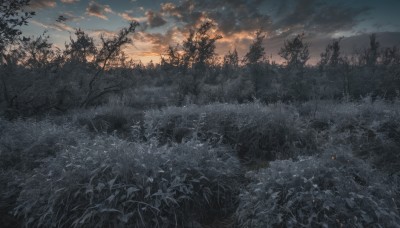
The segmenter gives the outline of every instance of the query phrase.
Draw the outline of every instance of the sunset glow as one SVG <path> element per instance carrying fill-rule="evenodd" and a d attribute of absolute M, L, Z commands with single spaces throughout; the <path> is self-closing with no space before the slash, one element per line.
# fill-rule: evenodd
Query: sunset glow
<path fill-rule="evenodd" d="M 141 26 L 133 36 L 134 43 L 126 47 L 125 53 L 134 60 L 141 60 L 144 64 L 150 61 L 159 62 L 160 56 L 169 45 L 175 46 L 181 42 L 190 29 L 195 27 L 205 20 L 213 20 L 217 25 L 216 33 L 224 37 L 217 42 L 217 54 L 222 55 L 236 48 L 241 57 L 246 52 L 256 30 L 261 29 L 268 35 L 265 44 L 268 56 L 279 63 L 280 59 L 277 54 L 285 39 L 298 33 L 306 33 L 306 38 L 311 44 L 311 63 L 316 61 L 325 46 L 332 38 L 345 37 L 343 45 L 352 49 L 360 45 L 365 44 L 367 35 L 373 32 L 378 33 L 381 38 L 392 42 L 385 45 L 392 46 L 400 43 L 400 22 L 395 19 L 397 13 L 395 9 L 400 8 L 400 2 L 395 0 L 388 0 L 382 5 L 377 0 L 357 1 L 297 0 L 287 0 L 283 1 L 273 0 L 238 0 L 232 1 L 226 0 L 214 1 L 210 0 L 200 1 L 192 0 L 172 1 L 117 0 L 119 1 L 93 0 L 32 0 L 30 8 L 38 14 L 30 22 L 29 26 L 24 28 L 24 35 L 38 36 L 46 29 L 55 45 L 62 48 L 76 28 L 81 28 L 96 39 L 101 33 L 110 36 L 133 20 L 138 21 Z M 60 16 L 66 20 L 57 21 Z"/>

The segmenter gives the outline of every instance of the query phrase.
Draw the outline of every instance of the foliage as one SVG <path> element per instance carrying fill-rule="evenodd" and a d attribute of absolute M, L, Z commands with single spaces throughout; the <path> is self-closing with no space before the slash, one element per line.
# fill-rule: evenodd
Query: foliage
<path fill-rule="evenodd" d="M 0 3 L 0 55 L 1 53 L 0 59 L 0 63 L 3 64 L 4 58 L 4 52 L 7 46 L 14 43 L 19 37 L 22 33 L 19 28 L 20 27 L 27 24 L 28 19 L 35 15 L 35 12 L 26 11 L 25 8 L 29 4 L 30 0 L 15 0 L 11 1 L 5 0 L 1 0 Z"/>
<path fill-rule="evenodd" d="M 10 169 L 25 171 L 29 171 L 39 166 L 42 162 L 42 160 L 48 158 L 46 157 L 54 156 L 66 146 L 75 144 L 80 137 L 83 140 L 86 137 L 82 137 L 82 132 L 66 125 L 57 126 L 48 121 L 41 121 L 37 122 L 33 121 L 27 121 L 19 120 L 12 122 L 0 119 L 1 132 L 0 143 L 0 167 L 5 170 Z"/>
<path fill-rule="evenodd" d="M 313 157 L 305 158 L 298 161 L 277 161 L 270 163 L 270 167 L 255 173 L 248 173 L 253 180 L 241 194 L 239 207 L 236 213 L 238 224 L 242 227 L 312 227 L 319 226 L 323 227 L 338 226 L 350 227 L 383 226 L 392 227 L 400 225 L 400 219 L 397 207 L 393 200 L 395 196 L 395 190 L 383 175 L 373 170 L 362 161 L 348 156 L 346 152 L 337 151 L 335 156 L 324 155 L 319 158 Z"/>
<path fill-rule="evenodd" d="M 3 227 L 21 227 L 20 221 L 13 216 L 10 212 L 16 207 L 16 201 L 21 191 L 20 184 L 31 174 L 32 170 L 37 168 L 48 159 L 57 156 L 65 147 L 76 145 L 78 141 L 83 141 L 87 139 L 86 135 L 81 131 L 64 124 L 58 125 L 54 125 L 48 120 L 44 121 L 22 120 L 18 120 L 11 122 L 0 119 L 0 220 Z"/>
<path fill-rule="evenodd" d="M 170 107 L 159 111 L 147 112 L 145 117 L 147 136 L 149 138 L 155 138 L 162 144 L 173 142 L 181 142 L 183 138 L 195 138 L 215 144 L 213 145 L 222 143 L 235 148 L 238 155 L 241 159 L 260 159 L 273 160 L 279 158 L 286 158 L 304 153 L 312 153 L 316 143 L 313 136 L 313 130 L 309 129 L 305 129 L 302 122 L 298 119 L 296 111 L 287 106 L 281 104 L 276 106 L 264 106 L 257 104 L 229 105 L 231 104 L 216 104 L 201 106 L 193 105 L 181 108 Z"/>
<path fill-rule="evenodd" d="M 308 43 L 303 42 L 304 36 L 304 34 L 299 34 L 290 40 L 285 40 L 284 45 L 281 49 L 279 53 L 280 56 L 286 60 L 286 63 L 289 68 L 302 69 L 310 58 L 309 47 L 310 44 Z"/>
<path fill-rule="evenodd" d="M 251 45 L 248 52 L 244 57 L 243 61 L 248 64 L 251 65 L 258 63 L 265 55 L 265 49 L 263 46 L 263 42 L 266 36 L 263 34 L 261 30 L 256 31 L 256 35 L 255 39 Z"/>
<path fill-rule="evenodd" d="M 35 170 L 33 175 L 23 184 L 23 189 L 18 199 L 18 206 L 16 211 L 23 219 L 26 226 L 64 227 L 95 227 L 99 226 L 136 227 L 169 227 L 174 226 L 189 227 L 196 223 L 202 223 L 213 220 L 217 216 L 221 216 L 232 211 L 239 186 L 237 182 L 239 163 L 223 148 L 211 148 L 207 145 L 193 141 L 171 148 L 162 147 L 158 148 L 152 146 L 128 143 L 112 137 L 98 137 L 92 140 L 67 149 L 60 155 L 43 165 L 41 169 Z M 46 181 L 41 177 L 46 175 Z"/>

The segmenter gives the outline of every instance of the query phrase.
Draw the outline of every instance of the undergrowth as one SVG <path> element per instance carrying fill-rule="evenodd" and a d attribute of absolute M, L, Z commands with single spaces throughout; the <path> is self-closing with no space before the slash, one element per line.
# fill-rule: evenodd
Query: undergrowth
<path fill-rule="evenodd" d="M 62 155 L 50 160 L 39 169 L 35 170 L 33 175 L 23 184 L 23 189 L 18 199 L 18 205 L 16 212 L 23 220 L 26 226 L 41 227 L 146 227 L 190 227 L 196 224 L 204 224 L 231 214 L 235 207 L 237 194 L 239 187 L 239 163 L 226 148 L 211 148 L 206 144 L 193 141 L 170 148 L 128 143 L 113 137 L 101 138 L 66 149 Z"/>
<path fill-rule="evenodd" d="M 240 193 L 240 203 L 236 213 L 239 227 L 396 227 L 400 225 L 399 211 L 395 202 L 396 190 L 384 176 L 360 160 L 343 153 L 339 156 L 332 158 L 330 154 L 319 157 L 308 157 L 295 161 L 286 160 L 272 162 L 269 168 L 247 174 L 253 181 Z"/>
<path fill-rule="evenodd" d="M 400 148 L 400 104 L 397 100 L 390 103 L 377 100 L 366 99 L 359 102 L 330 102 L 312 101 L 301 104 L 275 104 L 265 105 L 258 102 L 246 104 L 227 104 L 191 105 L 180 107 L 165 107 L 159 110 L 142 111 L 119 103 L 105 105 L 97 108 L 75 110 L 63 116 L 50 116 L 44 120 L 18 119 L 11 122 L 0 118 L 0 222 L 6 227 L 230 227 L 281 227 L 322 226 L 364 227 L 377 226 L 395 227 L 400 225 L 398 207 L 400 200 L 400 161 L 398 152 Z"/>

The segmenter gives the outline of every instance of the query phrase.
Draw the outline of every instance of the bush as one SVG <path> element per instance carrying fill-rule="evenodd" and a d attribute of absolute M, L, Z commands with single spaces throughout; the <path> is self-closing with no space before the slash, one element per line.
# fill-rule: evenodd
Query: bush
<path fill-rule="evenodd" d="M 240 202 L 236 213 L 238 224 L 242 227 L 365 227 L 396 227 L 400 225 L 399 211 L 394 201 L 396 194 L 395 190 L 383 175 L 373 169 L 362 161 L 351 157 L 345 154 L 339 156 L 324 155 L 319 158 L 315 157 L 310 157 L 295 161 L 277 161 L 270 163 L 270 167 L 257 173 L 248 173 L 253 180 L 240 195 Z"/>
<path fill-rule="evenodd" d="M 49 121 L 19 120 L 11 122 L 0 119 L 1 132 L 0 143 L 0 167 L 3 169 L 12 169 L 24 171 L 30 171 L 34 168 L 38 167 L 42 160 L 50 156 L 55 156 L 64 146 L 76 144 L 78 139 L 84 139 L 82 132 L 66 124 L 58 126 L 53 124 Z"/>
<path fill-rule="evenodd" d="M 72 115 L 74 120 L 73 121 L 77 123 L 78 126 L 85 126 L 90 132 L 101 133 L 109 133 L 107 134 L 116 133 L 120 138 L 128 139 L 134 141 L 141 141 L 145 140 L 144 135 L 144 122 L 143 120 L 144 116 L 143 112 L 136 109 L 124 106 L 118 105 L 109 105 L 87 110 L 83 110 L 75 111 Z"/>
<path fill-rule="evenodd" d="M 237 105 L 231 104 L 214 104 L 202 106 L 193 105 L 181 108 L 175 107 L 171 107 L 158 111 L 150 111 L 146 113 L 145 118 L 148 138 L 155 138 L 162 144 L 174 142 L 180 142 L 182 138 L 176 138 L 177 133 L 186 128 L 185 138 L 196 138 L 202 141 L 207 141 L 213 145 L 225 144 L 235 148 L 240 158 L 245 159 L 250 159 L 257 158 L 271 160 L 290 157 L 313 152 L 316 146 L 316 141 L 314 135 L 314 131 L 308 128 L 302 120 L 298 118 L 297 111 L 288 106 L 280 104 L 277 105 L 265 106 L 258 103 Z"/>
<path fill-rule="evenodd" d="M 39 169 L 22 185 L 23 189 L 18 200 L 17 214 L 21 216 L 26 226 L 41 227 L 152 227 L 190 227 L 197 223 L 205 224 L 214 220 L 229 215 L 234 211 L 239 185 L 237 181 L 239 173 L 239 163 L 225 148 L 211 148 L 207 145 L 192 141 L 172 148 L 147 146 L 138 144 L 128 143 L 113 137 L 104 136 L 68 149 L 64 153 L 49 161 Z"/>
<path fill-rule="evenodd" d="M 57 126 L 48 121 L 18 120 L 11 122 L 0 119 L 0 221 L 3 227 L 20 227 L 18 220 L 10 214 L 16 204 L 17 199 L 21 190 L 20 185 L 33 169 L 37 168 L 50 157 L 55 157 L 64 147 L 76 145 L 79 140 L 85 140 L 86 138 L 82 132 L 64 124 Z"/>

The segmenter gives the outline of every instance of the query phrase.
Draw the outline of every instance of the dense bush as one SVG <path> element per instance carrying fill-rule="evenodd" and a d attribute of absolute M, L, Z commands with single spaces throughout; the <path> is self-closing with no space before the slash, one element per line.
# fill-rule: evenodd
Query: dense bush
<path fill-rule="evenodd" d="M 83 132 L 65 124 L 57 125 L 52 124 L 49 120 L 44 121 L 24 120 L 18 120 L 11 122 L 0 119 L 0 221 L 3 227 L 17 227 L 19 223 L 10 213 L 16 205 L 16 201 L 21 190 L 20 184 L 34 169 L 39 167 L 43 163 L 50 158 L 58 155 L 60 151 L 69 146 L 77 145 L 78 141 L 83 141 L 87 138 Z"/>
<path fill-rule="evenodd" d="M 85 138 L 83 132 L 67 125 L 54 125 L 49 121 L 19 120 L 12 122 L 0 119 L 0 167 L 3 169 L 14 169 L 24 171 L 30 171 L 34 168 L 38 167 L 42 160 L 50 156 L 54 156 L 63 148 L 67 146 L 76 144 L 78 139 L 83 141 Z"/>
<path fill-rule="evenodd" d="M 363 101 L 359 102 L 327 103 L 318 105 L 316 112 L 313 118 L 312 127 L 327 130 L 325 133 L 327 140 L 327 147 L 339 144 L 349 146 L 355 155 L 371 162 L 374 167 L 388 172 L 391 174 L 400 172 L 399 152 L 400 146 L 400 107 L 397 101 L 391 103 L 380 100 L 372 101 L 370 97 L 366 97 Z M 300 109 L 303 114 L 306 106 L 306 104 Z"/>
<path fill-rule="evenodd" d="M 98 133 L 102 133 L 115 134 L 120 137 L 132 141 L 141 141 L 145 140 L 144 135 L 144 116 L 143 112 L 134 108 L 128 107 L 123 105 L 115 104 L 114 105 L 110 104 L 101 106 L 101 107 L 83 110 L 77 110 L 73 112 L 69 115 L 73 122 L 78 126 L 85 127 L 91 132 Z"/>
<path fill-rule="evenodd" d="M 240 195 L 240 203 L 236 213 L 238 224 L 242 227 L 345 227 L 396 227 L 400 225 L 399 211 L 394 201 L 396 197 L 395 190 L 380 173 L 374 170 L 363 162 L 344 153 L 340 155 L 324 155 L 319 158 L 313 157 L 305 158 L 298 161 L 276 161 L 271 163 L 269 168 L 248 174 L 253 180 Z"/>
<path fill-rule="evenodd" d="M 118 227 L 190 227 L 200 223 L 205 224 L 230 214 L 234 210 L 239 187 L 239 163 L 225 148 L 210 148 L 207 144 L 203 144 L 193 141 L 170 148 L 162 147 L 158 148 L 151 146 L 128 143 L 113 137 L 98 137 L 93 140 L 67 149 L 60 155 L 44 164 L 41 168 L 36 170 L 26 182 L 21 185 L 23 189 L 18 199 L 18 206 L 16 213 L 21 216 L 26 226 L 41 227 L 105 227 L 109 226 Z"/>
<path fill-rule="evenodd" d="M 154 137 L 162 144 L 170 142 L 182 142 L 182 138 L 196 138 L 203 141 L 207 141 L 214 145 L 223 144 L 229 145 L 235 148 L 240 158 L 260 158 L 269 160 L 273 160 L 279 158 L 286 158 L 304 153 L 310 153 L 315 149 L 316 143 L 313 130 L 308 128 L 300 118 L 299 120 L 297 111 L 287 105 L 280 104 L 267 106 L 258 103 L 237 105 L 233 104 L 214 104 L 202 106 L 193 105 L 185 107 L 169 107 L 159 111 L 152 111 L 146 112 L 145 118 L 147 130 L 147 135 L 149 138 Z"/>

